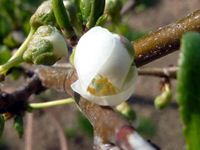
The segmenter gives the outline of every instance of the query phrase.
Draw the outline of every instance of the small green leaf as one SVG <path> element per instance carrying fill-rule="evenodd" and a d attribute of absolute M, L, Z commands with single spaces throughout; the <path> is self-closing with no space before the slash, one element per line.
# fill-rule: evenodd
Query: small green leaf
<path fill-rule="evenodd" d="M 0 117 L 0 138 L 2 136 L 4 129 L 5 121 L 3 116 L 1 114 Z"/>
<path fill-rule="evenodd" d="M 90 15 L 92 3 L 92 0 L 80 0 L 80 9 L 82 17 L 83 23 L 85 26 L 88 21 L 88 19 Z"/>
<path fill-rule="evenodd" d="M 64 6 L 65 4 L 66 11 L 71 25 L 75 32 L 78 37 L 82 37 L 81 36 L 83 33 L 82 23 L 80 17 L 78 13 L 77 7 L 76 7 L 75 3 L 69 1 L 65 1 Z"/>
<path fill-rule="evenodd" d="M 180 68 L 178 72 L 177 85 L 177 93 L 178 91 L 177 99 L 179 103 L 179 108 L 182 119 L 185 127 L 184 128 L 184 132 L 187 145 L 187 150 L 199 150 L 200 142 L 200 126 L 199 128 L 200 122 L 200 34 L 198 33 L 193 32 L 189 32 L 184 35 L 181 42 L 181 53 L 179 62 Z"/>
<path fill-rule="evenodd" d="M 18 115 L 16 115 L 14 119 L 14 127 L 17 132 L 19 136 L 19 138 L 23 138 L 22 137 L 24 133 L 24 130 L 23 117 Z"/>

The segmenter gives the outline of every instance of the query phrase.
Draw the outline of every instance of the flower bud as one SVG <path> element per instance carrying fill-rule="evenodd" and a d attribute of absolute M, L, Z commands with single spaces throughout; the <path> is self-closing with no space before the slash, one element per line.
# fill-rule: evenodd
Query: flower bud
<path fill-rule="evenodd" d="M 25 61 L 32 62 L 35 64 L 39 64 L 50 65 L 54 64 L 57 60 L 64 56 L 67 56 L 68 51 L 67 46 L 65 40 L 58 30 L 54 27 L 50 26 L 40 26 L 36 31 L 31 40 L 28 48 L 25 52 L 23 56 L 23 58 Z"/>
<path fill-rule="evenodd" d="M 46 0 L 48 1 L 45 1 L 40 5 L 36 11 L 32 16 L 30 20 L 30 23 L 32 27 L 36 29 L 40 26 L 45 25 L 54 25 L 56 21 L 55 20 L 54 14 L 53 12 L 53 8 L 50 0 Z"/>
<path fill-rule="evenodd" d="M 76 48 L 74 59 L 74 63 L 78 76 L 78 80 L 74 83 L 71 86 L 74 91 L 78 93 L 85 98 L 91 101 L 100 105 L 111 105 L 109 106 L 117 105 L 126 100 L 132 95 L 134 89 L 135 83 L 136 73 L 136 68 L 133 64 L 133 50 L 130 46 L 130 42 L 124 38 L 122 39 L 119 35 L 111 33 L 106 29 L 99 27 L 94 27 L 82 36 L 79 41 Z"/>
<path fill-rule="evenodd" d="M 155 107 L 158 109 L 163 109 L 167 107 L 170 103 L 172 99 L 172 93 L 169 83 L 165 83 L 167 84 L 164 84 L 164 86 L 162 90 L 162 93 L 155 98 L 154 103 Z"/>

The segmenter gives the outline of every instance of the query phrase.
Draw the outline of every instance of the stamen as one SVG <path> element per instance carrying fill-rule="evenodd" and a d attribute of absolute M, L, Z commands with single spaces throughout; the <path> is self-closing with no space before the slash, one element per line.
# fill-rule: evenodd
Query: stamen
<path fill-rule="evenodd" d="M 103 96 L 112 95 L 116 94 L 118 90 L 117 89 L 108 79 L 108 78 L 101 75 L 99 75 L 94 79 L 93 80 L 89 86 L 87 90 L 90 94 L 92 94 L 96 96 Z"/>

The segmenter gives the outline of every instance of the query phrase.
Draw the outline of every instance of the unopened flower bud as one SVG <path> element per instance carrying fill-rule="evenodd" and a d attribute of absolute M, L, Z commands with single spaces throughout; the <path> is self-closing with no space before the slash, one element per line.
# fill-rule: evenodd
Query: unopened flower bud
<path fill-rule="evenodd" d="M 23 58 L 25 61 L 32 62 L 35 64 L 40 64 L 51 65 L 55 63 L 56 61 L 62 57 L 67 56 L 68 52 L 67 46 L 64 38 L 56 28 L 51 26 L 40 26 L 36 31 L 31 40 L 28 48 L 25 52 L 23 56 Z"/>
<path fill-rule="evenodd" d="M 135 83 L 135 79 L 137 74 L 136 68 L 133 62 L 133 50 L 129 41 L 122 38 L 118 35 L 110 32 L 106 29 L 99 27 L 94 27 L 83 35 L 80 39 L 77 45 L 74 57 L 74 63 L 78 76 L 78 80 L 72 84 L 72 89 L 88 100 L 101 105 L 111 105 L 109 106 L 117 105 L 126 100 L 131 96 L 134 90 Z"/>
<path fill-rule="evenodd" d="M 45 1 L 40 5 L 36 11 L 32 16 L 30 20 L 30 23 L 32 27 L 36 29 L 40 26 L 45 25 L 54 25 L 56 21 L 55 20 L 54 14 L 53 12 L 53 8 L 51 2 L 51 0 L 46 0 L 48 1 Z"/>

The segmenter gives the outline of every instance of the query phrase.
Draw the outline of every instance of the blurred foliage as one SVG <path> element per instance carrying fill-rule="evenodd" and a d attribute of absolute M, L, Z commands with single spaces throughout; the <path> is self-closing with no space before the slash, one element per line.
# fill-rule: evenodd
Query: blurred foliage
<path fill-rule="evenodd" d="M 157 3 L 158 5 L 159 0 L 137 0 L 138 2 L 138 4 L 135 9 L 136 12 L 141 12 L 147 9 L 156 5 Z"/>
<path fill-rule="evenodd" d="M 78 112 L 77 115 L 77 120 L 79 128 L 78 126 L 78 128 L 82 130 L 82 132 L 89 136 L 89 137 L 93 137 L 93 128 L 89 121 L 82 113 Z"/>
<path fill-rule="evenodd" d="M 3 133 L 5 122 L 4 118 L 1 114 L 0 117 L 0 139 Z"/>
<path fill-rule="evenodd" d="M 0 44 L 0 65 L 3 64 L 8 61 L 8 60 L 11 56 L 11 53 L 8 47 L 6 46 L 1 46 Z"/>
<path fill-rule="evenodd" d="M 139 117 L 137 122 L 138 122 L 136 130 L 141 134 L 144 136 L 146 136 L 150 138 L 154 136 L 156 132 L 156 127 L 152 120 L 149 118 L 143 117 Z"/>
<path fill-rule="evenodd" d="M 122 24 L 118 24 L 116 28 L 116 32 L 124 36 L 131 41 L 133 41 L 141 37 L 145 34 L 145 32 L 139 31 L 136 30 L 132 28 L 128 25 L 124 23 L 120 23 Z"/>
<path fill-rule="evenodd" d="M 10 150 L 10 149 L 6 141 L 2 138 L 0 140 L 0 150 Z"/>
<path fill-rule="evenodd" d="M 86 136 L 85 135 L 91 138 L 93 137 L 93 128 L 89 121 L 88 120 L 82 113 L 78 112 L 76 114 L 76 121 L 74 123 L 75 125 L 74 126 L 70 128 L 66 128 L 65 131 L 66 136 L 71 139 L 77 139 L 75 138 L 82 136 L 82 135 Z"/>
<path fill-rule="evenodd" d="M 37 7 L 42 1 L 43 0 L 14 0 L 16 1 L 10 0 L 0 0 L 0 43 L 1 45 L 5 37 L 14 30 L 21 30 L 24 34 L 28 34 L 29 30 L 29 20 L 31 16 Z"/>

